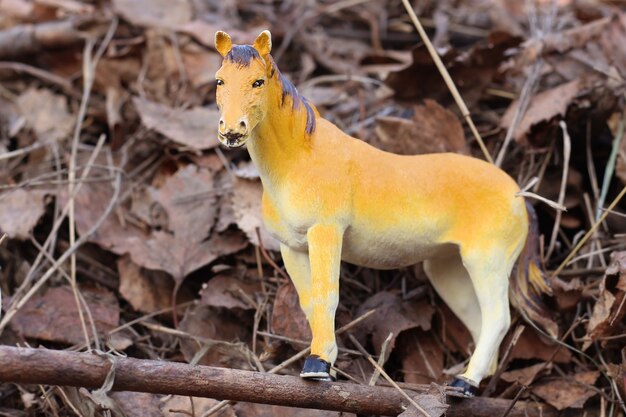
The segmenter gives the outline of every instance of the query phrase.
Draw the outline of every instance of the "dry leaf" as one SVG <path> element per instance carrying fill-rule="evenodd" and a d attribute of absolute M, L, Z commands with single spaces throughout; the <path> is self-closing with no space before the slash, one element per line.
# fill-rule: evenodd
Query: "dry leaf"
<path fill-rule="evenodd" d="M 395 117 L 379 117 L 376 121 L 376 133 L 380 141 L 380 148 L 390 152 L 408 155 L 442 152 L 451 152 L 468 154 L 469 150 L 466 143 L 462 126 L 457 116 L 444 108 L 434 101 L 426 99 L 423 106 L 416 106 L 412 120 Z"/>
<path fill-rule="evenodd" d="M 281 335 L 297 340 L 309 342 L 312 336 L 308 322 L 305 315 L 300 306 L 297 292 L 293 284 L 289 282 L 280 286 L 277 291 L 272 312 L 272 328 L 275 333 Z M 304 347 L 300 344 L 291 344 L 296 349 L 301 349 Z"/>
<path fill-rule="evenodd" d="M 398 340 L 399 354 L 402 359 L 402 372 L 404 376 L 404 382 L 420 384 L 426 384 L 432 382 L 441 382 L 444 377 L 443 373 L 444 367 L 444 353 L 441 346 L 435 339 L 432 333 L 413 329 L 403 333 Z"/>
<path fill-rule="evenodd" d="M 401 332 L 409 329 L 420 328 L 423 330 L 430 330 L 432 317 L 435 310 L 427 301 L 421 300 L 417 302 L 413 301 L 402 301 L 399 295 L 391 292 L 382 291 L 374 295 L 368 299 L 359 307 L 357 315 L 359 316 L 370 310 L 375 308 L 376 312 L 362 322 L 358 327 L 364 335 L 367 334 L 372 334 L 372 342 L 377 354 L 380 353 L 383 341 L 388 337 L 389 333 L 393 333 L 393 337 L 388 346 L 388 351 L 391 352 L 394 348 L 396 339 Z"/>
<path fill-rule="evenodd" d="M 593 341 L 605 336 L 609 336 L 618 333 L 623 327 L 623 319 L 626 314 L 626 251 L 611 253 L 611 264 L 607 267 L 605 276 L 602 281 L 600 287 L 600 295 L 594 306 L 592 314 L 587 325 L 587 339 L 583 345 L 583 349 L 587 349 L 591 345 Z"/>
<path fill-rule="evenodd" d="M 544 121 L 548 121 L 554 117 L 564 115 L 569 105 L 578 94 L 582 88 L 581 82 L 578 79 L 541 92 L 533 96 L 529 103 L 526 111 L 516 129 L 513 136 L 518 142 L 523 140 L 530 130 L 534 125 Z M 519 103 L 518 101 L 513 101 L 503 116 L 501 122 L 501 126 L 507 130 L 513 122 Z"/>
<path fill-rule="evenodd" d="M 79 344 L 85 342 L 84 335 L 72 289 L 68 286 L 50 288 L 41 295 L 34 296 L 19 310 L 11 322 L 12 328 L 25 337 L 68 344 Z M 96 330 L 102 335 L 118 326 L 120 313 L 117 299 L 115 295 L 107 290 L 94 288 L 80 288 L 81 293 L 85 299 L 95 323 Z M 89 336 L 93 338 L 91 327 L 87 321 L 87 328 Z M 87 313 L 84 319 L 88 320 Z"/>
<path fill-rule="evenodd" d="M 551 361 L 559 363 L 568 363 L 571 359 L 571 354 L 569 350 L 557 344 L 550 344 L 533 329 L 527 328 L 522 334 L 512 349 L 510 355 L 510 359 L 538 359 L 544 361 Z M 554 353 L 558 348 L 558 353 Z"/>
<path fill-rule="evenodd" d="M 217 199 L 213 184 L 213 177 L 208 170 L 189 165 L 166 177 L 160 187 L 148 187 L 146 198 L 150 198 L 150 206 L 161 214 L 161 219 L 157 229 L 148 234 L 127 223 L 123 227 L 114 213 L 107 217 L 102 226 L 91 236 L 89 240 L 120 255 L 129 253 L 134 263 L 145 268 L 166 271 L 179 283 L 190 273 L 222 256 L 234 253 L 248 245 L 243 235 L 237 231 L 227 230 L 223 233 L 209 233 L 216 221 Z M 99 217 L 112 192 L 108 184 L 89 183 L 82 187 L 76 199 L 76 222 L 79 233 L 83 233 L 92 226 Z"/>
<path fill-rule="evenodd" d="M 172 29 L 180 25 L 190 22 L 193 16 L 192 6 L 188 0 L 113 0 L 112 2 L 114 11 L 125 19 L 135 25 L 160 28 L 167 28 Z"/>
<path fill-rule="evenodd" d="M 28 239 L 32 230 L 36 225 L 43 214 L 45 210 L 45 199 L 46 191 L 34 190 L 15 189 L 4 193 L 0 195 L 0 233 L 6 233 L 9 238 L 22 239 Z"/>
<path fill-rule="evenodd" d="M 249 340 L 253 324 L 252 317 L 247 323 L 238 316 L 225 309 L 215 309 L 201 305 L 196 305 L 186 311 L 183 319 L 180 323 L 179 329 L 199 339 L 195 340 L 188 338 L 180 339 L 181 350 L 186 360 L 190 362 L 200 350 L 206 348 L 206 352 L 197 363 L 201 365 L 225 367 L 240 369 L 251 370 L 253 361 L 251 352 L 243 342 Z"/>
<path fill-rule="evenodd" d="M 219 118 L 219 111 L 213 108 L 195 107 L 190 109 L 172 108 L 164 104 L 152 102 L 142 98 L 134 97 L 133 102 L 139 113 L 143 124 L 148 128 L 153 129 L 181 145 L 185 145 L 197 150 L 203 150 L 212 148 L 218 145 L 217 133 Z"/>
<path fill-rule="evenodd" d="M 552 362 L 545 363 L 540 363 L 527 367 L 510 371 L 504 372 L 501 375 L 501 379 L 507 382 L 511 383 L 515 382 L 523 386 L 528 386 L 535 381 L 539 373 L 544 373 L 548 374 L 552 369 Z"/>
<path fill-rule="evenodd" d="M 343 413 L 325 410 L 307 409 L 261 404 L 239 402 L 233 407 L 236 412 L 237 417 L 320 417 L 357 417 L 351 413 Z"/>
<path fill-rule="evenodd" d="M 187 34 L 203 45 L 208 47 L 215 48 L 214 39 L 215 41 L 215 32 L 219 30 L 224 30 L 224 25 L 222 22 L 218 23 L 213 23 L 198 19 L 180 25 L 177 27 L 177 31 Z M 232 39 L 235 40 L 239 44 L 252 44 L 260 31 L 244 31 L 229 27 L 228 32 Z"/>
<path fill-rule="evenodd" d="M 441 387 L 431 383 L 431 386 L 427 393 L 423 393 L 418 396 L 413 396 L 413 398 L 418 405 L 427 413 L 429 417 L 438 417 L 443 416 L 449 406 L 446 403 L 446 396 L 442 391 Z M 424 413 L 412 405 L 410 405 L 405 411 L 398 415 L 398 417 L 423 417 Z"/>
<path fill-rule="evenodd" d="M 145 270 L 136 264 L 132 262 L 129 256 L 123 256 L 118 259 L 117 264 L 119 275 L 119 292 L 131 305 L 135 310 L 145 313 L 152 313 L 171 306 L 171 297 L 174 286 L 174 284 L 170 277 L 160 271 Z"/>
<path fill-rule="evenodd" d="M 448 51 L 441 57 L 465 102 L 471 108 L 482 96 L 486 87 L 491 83 L 499 68 L 508 50 L 518 45 L 521 39 L 504 32 L 493 32 L 485 39 L 477 44 L 469 51 L 463 54 L 453 49 Z M 419 100 L 427 98 L 442 102 L 449 99 L 449 92 L 442 78 L 425 46 L 422 44 L 412 50 L 412 63 L 401 70 L 391 72 L 385 81 L 395 92 L 397 97 L 402 99 Z"/>
<path fill-rule="evenodd" d="M 280 244 L 276 239 L 269 235 L 263 223 L 261 212 L 261 205 L 263 189 L 260 180 L 250 180 L 239 178 L 234 178 L 233 183 L 232 208 L 237 225 L 241 230 L 245 232 L 250 242 L 257 246 L 259 245 L 257 233 L 258 228 L 261 237 L 263 248 L 276 251 L 280 250 Z"/>
<path fill-rule="evenodd" d="M 162 417 L 161 407 L 161 403 L 158 396 L 154 394 L 125 391 L 120 391 L 118 392 L 110 392 L 108 395 L 116 402 L 119 407 L 126 415 L 126 417 Z"/>
<path fill-rule="evenodd" d="M 217 275 L 204 284 L 200 293 L 202 305 L 231 309 L 254 310 L 255 293 L 261 292 L 261 286 L 260 282 L 240 279 L 235 277 L 224 275 Z"/>
<path fill-rule="evenodd" d="M 67 100 L 65 96 L 52 93 L 50 90 L 46 89 L 29 88 L 17 98 L 17 103 L 19 108 L 26 121 L 26 126 L 33 130 L 40 140 L 49 141 L 57 141 L 68 137 L 74 126 L 75 121 L 75 117 L 68 112 Z"/>
<path fill-rule="evenodd" d="M 469 357 L 473 351 L 474 345 L 473 339 L 469 331 L 460 320 L 442 300 L 439 304 L 439 308 L 442 312 L 443 330 L 444 330 L 443 341 L 447 349 L 449 349 L 454 352 L 460 352 Z"/>
<path fill-rule="evenodd" d="M 169 417 L 180 417 L 199 416 L 203 415 L 211 408 L 220 402 L 217 400 L 206 398 L 174 395 L 161 405 L 162 413 L 160 416 Z M 238 417 L 229 405 L 220 411 L 211 415 L 217 417 Z"/>
<path fill-rule="evenodd" d="M 241 234 L 231 231 L 227 231 L 221 234 L 214 233 L 207 239 L 217 216 L 216 195 L 213 189 L 213 178 L 209 171 L 189 165 L 170 176 L 160 188 L 150 187 L 148 191 L 153 202 L 162 208 L 167 217 L 167 230 L 155 230 L 147 240 L 135 236 L 130 239 L 129 253 L 134 262 L 148 269 L 157 269 L 167 271 L 178 283 L 191 272 L 211 262 L 220 256 L 237 252 L 247 245 Z"/>
<path fill-rule="evenodd" d="M 31 18 L 35 6 L 32 1 L 22 0 L 0 0 L 0 14 L 4 14 L 7 16 L 11 16 L 17 18 L 23 19 L 27 19 Z"/>
<path fill-rule="evenodd" d="M 589 385 L 593 385 L 600 375 L 600 371 L 591 371 L 577 374 L 572 377 L 558 378 L 536 384 L 532 389 L 533 392 L 558 410 L 562 410 L 568 408 L 582 408 L 587 400 L 593 396 L 597 395 L 597 391 L 586 387 L 581 384 Z"/>

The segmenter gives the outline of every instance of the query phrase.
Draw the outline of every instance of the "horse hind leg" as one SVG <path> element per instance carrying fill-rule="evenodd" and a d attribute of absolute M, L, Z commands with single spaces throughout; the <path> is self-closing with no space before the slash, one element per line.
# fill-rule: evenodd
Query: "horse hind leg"
<path fill-rule="evenodd" d="M 471 357 L 466 371 L 461 375 L 462 379 L 477 387 L 481 380 L 494 371 L 499 347 L 510 326 L 510 318 L 508 294 L 508 279 L 511 267 L 507 261 L 507 257 L 500 251 L 491 251 L 487 252 L 481 251 L 480 253 L 462 254 L 463 262 L 469 274 L 481 312 L 481 331 L 474 351 Z"/>
<path fill-rule="evenodd" d="M 424 269 L 430 280 L 435 290 L 453 312 L 467 328 L 476 344 L 480 338 L 482 323 L 481 309 L 471 278 L 464 265 L 457 248 L 442 256 L 424 261 Z M 476 392 L 476 387 L 460 379 L 455 379 L 451 385 L 462 387 L 465 395 L 471 396 Z"/>

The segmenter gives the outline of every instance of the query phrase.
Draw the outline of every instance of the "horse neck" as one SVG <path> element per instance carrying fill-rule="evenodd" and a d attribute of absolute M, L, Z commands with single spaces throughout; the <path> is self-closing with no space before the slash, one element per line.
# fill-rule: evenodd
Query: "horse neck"
<path fill-rule="evenodd" d="M 294 109 L 292 97 L 287 96 L 282 104 L 282 89 L 279 83 L 274 82 L 272 88 L 269 108 L 263 121 L 256 127 L 254 136 L 248 144 L 248 148 L 251 158 L 258 170 L 265 189 L 269 191 L 276 188 L 284 179 L 293 174 L 294 171 L 311 150 L 310 142 L 311 138 L 306 132 L 307 117 L 305 108 L 302 103 Z"/>

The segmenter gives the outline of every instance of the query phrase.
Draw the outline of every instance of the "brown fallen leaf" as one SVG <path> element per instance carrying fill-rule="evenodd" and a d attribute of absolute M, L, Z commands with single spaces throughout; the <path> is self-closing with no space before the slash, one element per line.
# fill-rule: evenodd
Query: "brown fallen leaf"
<path fill-rule="evenodd" d="M 126 414 L 126 417 L 162 417 L 161 404 L 158 396 L 154 394 L 125 391 L 121 391 L 117 392 L 112 392 L 108 394 L 117 404 L 122 411 Z"/>
<path fill-rule="evenodd" d="M 600 294 L 594 306 L 591 316 L 587 325 L 587 331 L 586 340 L 583 346 L 583 351 L 591 345 L 593 341 L 605 336 L 609 336 L 618 333 L 624 326 L 623 319 L 626 314 L 626 251 L 620 251 L 611 253 L 611 262 L 606 270 L 605 276 L 601 282 L 599 290 Z"/>
<path fill-rule="evenodd" d="M 388 352 L 392 351 L 395 345 L 396 340 L 400 333 L 409 329 L 420 328 L 427 331 L 431 329 L 431 321 L 435 310 L 426 300 L 414 301 L 402 301 L 399 294 L 385 291 L 383 291 L 374 295 L 365 301 L 358 309 L 357 317 L 372 309 L 376 309 L 376 312 L 363 321 L 358 327 L 362 335 L 371 335 L 374 348 L 378 355 L 384 341 L 388 336 L 390 332 L 394 334 L 388 346 Z"/>
<path fill-rule="evenodd" d="M 255 310 L 255 293 L 261 292 L 261 286 L 260 282 L 247 280 L 226 275 L 217 275 L 204 284 L 200 293 L 201 299 L 201 304 L 212 307 L 220 307 L 230 309 Z"/>
<path fill-rule="evenodd" d="M 510 360 L 519 359 L 538 359 L 544 361 L 551 361 L 559 363 L 568 363 L 572 356 L 569 350 L 556 344 L 550 344 L 546 339 L 541 336 L 533 329 L 527 328 L 522 334 L 511 351 Z M 554 352 L 558 349 L 556 355 Z"/>
<path fill-rule="evenodd" d="M 179 285 L 189 273 L 223 256 L 237 252 L 247 246 L 247 241 L 241 233 L 235 230 L 227 230 L 222 233 L 210 233 L 217 217 L 216 194 L 213 188 L 213 177 L 209 171 L 192 165 L 188 165 L 178 169 L 173 175 L 164 174 L 161 186 L 152 186 L 147 189 L 145 198 L 149 198 L 151 208 L 160 214 L 159 221 L 151 232 L 147 233 L 128 222 L 122 227 L 116 213 L 112 213 L 98 230 L 89 240 L 120 255 L 128 253 L 135 264 L 148 269 L 162 270 L 170 274 Z M 79 233 L 83 233 L 92 226 L 99 217 L 112 192 L 108 184 L 89 183 L 82 187 L 76 199 L 76 222 Z"/>
<path fill-rule="evenodd" d="M 486 86 L 490 84 L 497 73 L 507 51 L 520 43 L 521 39 L 504 32 L 492 32 L 487 38 L 477 44 L 468 52 L 463 54 L 453 49 L 449 49 L 441 58 L 460 91 L 467 105 L 472 108 L 473 104 L 482 97 Z M 449 92 L 426 47 L 422 44 L 412 50 L 412 63 L 401 70 L 391 72 L 384 82 L 394 90 L 398 98 L 409 100 L 420 100 L 428 98 L 441 102 L 449 99 Z"/>
<path fill-rule="evenodd" d="M 421 410 L 411 404 L 405 411 L 398 415 L 398 417 L 424 417 L 423 409 L 429 417 L 438 417 L 443 416 L 449 406 L 446 403 L 446 396 L 441 386 L 432 383 L 431 386 L 427 392 L 413 397 L 416 402 L 420 406 Z"/>
<path fill-rule="evenodd" d="M 47 89 L 29 88 L 17 98 L 17 103 L 22 115 L 26 121 L 26 126 L 33 130 L 40 140 L 49 141 L 56 141 L 68 137 L 75 123 L 75 117 L 69 113 L 68 108 L 67 99 L 65 96 L 53 93 Z"/>
<path fill-rule="evenodd" d="M 184 317 L 179 325 L 179 330 L 183 331 L 196 338 L 184 338 L 180 340 L 181 350 L 186 360 L 190 363 L 202 348 L 206 351 L 197 363 L 201 365 L 225 367 L 239 369 L 254 370 L 252 354 L 244 342 L 250 340 L 253 326 L 253 319 L 249 315 L 249 320 L 241 319 L 246 316 L 233 314 L 230 310 L 217 309 L 201 305 L 196 305 L 186 311 Z"/>
<path fill-rule="evenodd" d="M 138 265 L 132 262 L 129 256 L 127 255 L 119 258 L 117 262 L 117 266 L 119 274 L 119 291 L 123 298 L 128 301 L 135 310 L 144 313 L 152 313 L 171 306 L 171 295 L 174 288 L 174 283 L 171 278 L 161 271 L 155 271 L 143 269 Z"/>
<path fill-rule="evenodd" d="M 16 314 L 11 322 L 12 328 L 24 337 L 68 344 L 79 344 L 85 341 L 76 303 L 72 289 L 68 286 L 48 288 L 43 294 L 32 297 Z M 96 330 L 102 335 L 118 326 L 120 313 L 117 298 L 113 293 L 101 288 L 89 287 L 91 288 L 80 288 L 81 293 L 85 299 L 95 323 Z M 88 321 L 87 328 L 89 336 L 94 338 Z"/>
<path fill-rule="evenodd" d="M 219 30 L 224 30 L 224 26 L 223 22 L 215 23 L 199 19 L 181 24 L 176 28 L 178 32 L 185 33 L 192 37 L 198 42 L 208 47 L 215 48 L 214 39 L 215 41 L 215 32 Z M 233 27 L 228 29 L 228 32 L 232 39 L 237 41 L 238 44 L 252 44 L 259 32 L 264 29 L 244 31 Z"/>
<path fill-rule="evenodd" d="M 263 223 L 261 212 L 261 205 L 263 189 L 261 183 L 258 179 L 252 180 L 240 178 L 233 178 L 233 191 L 231 199 L 233 211 L 237 225 L 246 235 L 252 244 L 259 246 L 259 240 L 257 234 L 257 228 L 260 234 L 263 246 L 266 249 L 277 251 L 280 250 L 280 244 L 276 239 L 269 235 Z"/>
<path fill-rule="evenodd" d="M 457 116 L 444 108 L 435 101 L 427 99 L 422 106 L 415 106 L 412 119 L 407 119 L 396 117 L 379 117 L 376 121 L 376 133 L 380 141 L 379 147 L 390 152 L 408 155 L 442 152 L 451 152 L 468 154 L 469 150 L 466 143 L 462 126 Z"/>
<path fill-rule="evenodd" d="M 172 395 L 161 406 L 162 413 L 158 416 L 171 417 L 180 417 L 199 416 L 203 415 L 211 408 L 220 402 L 217 400 L 207 398 Z M 230 406 L 228 406 L 212 415 L 218 417 L 238 417 Z"/>
<path fill-rule="evenodd" d="M 204 50 L 194 50 L 193 52 L 189 46 L 184 52 L 182 56 L 184 65 L 188 76 L 193 86 L 198 87 L 209 83 L 215 81 L 215 72 L 221 67 L 222 57 L 216 53 L 208 53 Z"/>
<path fill-rule="evenodd" d="M 469 357 L 473 351 L 474 346 L 474 342 L 469 331 L 456 315 L 452 312 L 446 304 L 442 301 L 438 306 L 442 313 L 442 329 L 443 331 L 442 340 L 446 348 L 454 352 L 459 352 Z"/>
<path fill-rule="evenodd" d="M 562 410 L 568 408 L 582 408 L 587 400 L 597 394 L 596 390 L 583 386 L 586 385 L 593 385 L 600 375 L 600 371 L 590 371 L 577 374 L 572 377 L 557 378 L 541 382 L 535 385 L 532 390 L 535 394 L 543 399 L 558 410 Z"/>
<path fill-rule="evenodd" d="M 20 239 L 27 239 L 34 228 L 45 211 L 45 198 L 46 192 L 41 190 L 32 190 L 17 189 L 0 194 L 0 233 L 6 233 L 9 238 Z"/>
<path fill-rule="evenodd" d="M 356 415 L 351 413 L 344 413 L 324 410 L 308 409 L 261 404 L 240 402 L 233 406 L 236 413 L 237 417 L 318 417 L 356 417 Z"/>
<path fill-rule="evenodd" d="M 179 144 L 198 150 L 203 150 L 213 148 L 218 145 L 217 133 L 219 118 L 219 112 L 216 108 L 196 107 L 189 109 L 173 108 L 161 103 L 157 103 L 138 97 L 133 97 L 133 102 L 139 113 L 143 124 L 148 128 L 153 129 Z"/>
<path fill-rule="evenodd" d="M 518 142 L 523 141 L 526 136 L 534 125 L 544 121 L 548 121 L 554 117 L 565 115 L 568 107 L 583 87 L 580 80 L 574 80 L 543 91 L 532 97 L 525 113 L 518 124 L 513 136 Z M 503 116 L 500 125 L 507 130 L 513 122 L 519 103 L 518 101 L 513 101 Z"/>
<path fill-rule="evenodd" d="M 135 25 L 160 28 L 167 28 L 172 29 L 180 25 L 190 22 L 193 16 L 193 11 L 191 3 L 187 0 L 112 0 L 113 10 L 123 18 Z"/>
<path fill-rule="evenodd" d="M 404 382 L 420 384 L 427 384 L 431 382 L 442 382 L 444 378 L 444 353 L 441 344 L 438 343 L 431 332 L 427 332 L 417 329 L 413 329 L 403 333 L 399 338 L 397 342 L 400 357 L 402 358 L 402 372 L 404 376 Z"/>
<path fill-rule="evenodd" d="M 300 306 L 298 296 L 294 286 L 291 282 L 287 282 L 279 287 L 277 291 L 272 312 L 272 328 L 275 333 L 281 335 L 294 339 L 309 342 L 312 337 L 309 325 L 305 315 Z M 302 349 L 302 344 L 292 344 L 293 349 Z"/>
<path fill-rule="evenodd" d="M 523 386 L 528 386 L 536 380 L 537 376 L 541 373 L 549 374 L 552 369 L 552 361 L 547 363 L 540 363 L 523 368 L 504 372 L 501 375 L 501 379 L 507 382 L 511 383 L 515 382 Z"/>

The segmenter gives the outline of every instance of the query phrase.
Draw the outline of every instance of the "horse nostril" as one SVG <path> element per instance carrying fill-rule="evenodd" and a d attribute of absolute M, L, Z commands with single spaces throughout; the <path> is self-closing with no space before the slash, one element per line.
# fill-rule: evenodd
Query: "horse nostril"
<path fill-rule="evenodd" d="M 219 121 L 219 126 L 223 128 L 224 126 L 224 122 L 221 118 Z"/>
<path fill-rule="evenodd" d="M 247 129 L 247 125 L 245 121 L 240 121 L 239 125 L 241 129 L 243 129 L 245 132 Z"/>

